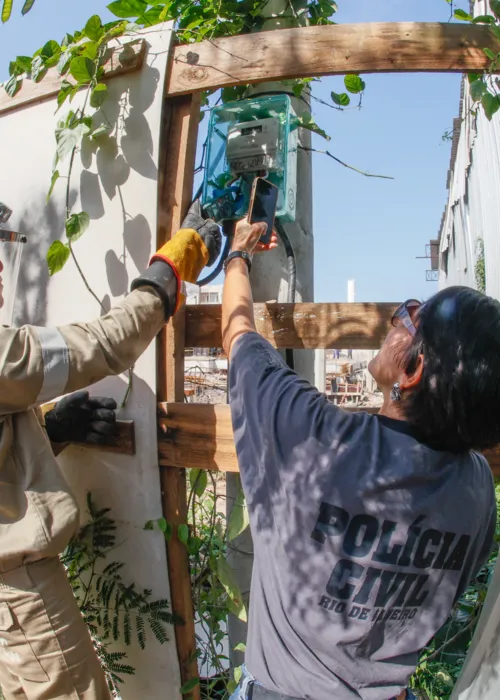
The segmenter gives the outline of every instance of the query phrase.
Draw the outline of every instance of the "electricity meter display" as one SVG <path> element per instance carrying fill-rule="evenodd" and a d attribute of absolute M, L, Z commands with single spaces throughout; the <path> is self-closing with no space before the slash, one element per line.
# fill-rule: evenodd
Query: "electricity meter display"
<path fill-rule="evenodd" d="M 279 150 L 280 120 L 275 117 L 261 120 L 236 124 L 228 128 L 226 156 L 230 170 L 236 174 L 250 171 L 269 170 L 279 167 L 277 156 Z"/>

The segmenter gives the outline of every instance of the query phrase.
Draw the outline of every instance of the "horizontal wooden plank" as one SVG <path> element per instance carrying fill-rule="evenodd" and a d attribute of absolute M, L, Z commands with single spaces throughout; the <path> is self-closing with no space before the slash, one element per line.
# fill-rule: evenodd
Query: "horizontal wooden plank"
<path fill-rule="evenodd" d="M 121 421 L 117 421 L 117 434 L 114 436 L 109 436 L 108 441 L 105 445 L 94 445 L 87 443 L 73 443 L 79 446 L 84 447 L 91 450 L 122 454 L 132 456 L 136 454 L 135 433 L 135 428 L 134 421 L 130 420 L 125 420 Z M 54 407 L 55 402 L 50 402 L 41 406 L 42 415 L 46 413 Z M 62 450 L 57 450 L 58 455 Z"/>
<path fill-rule="evenodd" d="M 233 432 L 228 405 L 174 403 L 159 403 L 159 426 L 158 441 L 160 465 L 234 472 L 238 471 Z"/>
<path fill-rule="evenodd" d="M 170 96 L 201 90 L 218 88 L 224 86 L 279 80 L 291 78 L 341 74 L 352 72 L 477 72 L 489 69 L 490 61 L 483 52 L 483 48 L 489 48 L 495 53 L 500 52 L 500 44 L 487 26 L 450 23 L 405 23 L 366 23 L 294 28 L 249 34 L 178 46 L 175 51 L 167 89 Z"/>
<path fill-rule="evenodd" d="M 67 79 L 67 76 L 61 76 L 55 68 L 51 68 L 40 82 L 35 82 L 29 79 L 25 78 L 19 92 L 11 99 L 4 89 L 0 89 L 0 114 L 5 113 L 54 96 L 58 93 L 63 79 Z M 146 42 L 143 38 L 109 48 L 104 57 L 103 65 L 104 71 L 104 80 L 128 72 L 140 69 L 143 64 L 146 53 Z M 74 81 L 70 77 L 70 82 Z"/>
<path fill-rule="evenodd" d="M 275 348 L 311 349 L 325 348 L 330 349 L 379 349 L 390 328 L 390 322 L 397 303 L 308 303 L 292 304 L 270 303 L 253 305 L 257 331 L 267 339 Z M 186 347 L 209 348 L 222 347 L 221 326 L 221 305 L 187 305 L 186 310 Z"/>
<path fill-rule="evenodd" d="M 160 464 L 228 472 L 238 472 L 238 467 L 229 405 L 192 404 L 182 403 L 159 403 L 159 450 Z M 500 477 L 500 447 L 484 452 L 494 476 Z M 342 410 L 363 411 L 370 413 L 378 413 L 378 408 L 348 408 Z"/>

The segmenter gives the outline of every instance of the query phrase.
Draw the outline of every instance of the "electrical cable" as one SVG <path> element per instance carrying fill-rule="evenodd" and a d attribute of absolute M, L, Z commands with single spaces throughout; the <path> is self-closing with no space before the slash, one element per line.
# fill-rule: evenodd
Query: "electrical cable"
<path fill-rule="evenodd" d="M 275 228 L 283 244 L 287 258 L 288 274 L 288 284 L 287 299 L 288 303 L 295 303 L 296 291 L 296 261 L 294 251 L 289 238 L 282 223 L 277 218 L 275 224 Z M 294 362 L 293 349 L 286 348 L 285 353 L 285 359 L 288 366 L 293 370 L 294 368 Z"/>
<path fill-rule="evenodd" d="M 212 281 L 219 275 L 223 268 L 224 262 L 228 255 L 230 250 L 231 242 L 231 238 L 228 236 L 226 239 L 222 253 L 216 266 L 212 272 L 202 279 L 197 281 L 196 284 L 200 287 L 204 286 L 208 284 Z"/>

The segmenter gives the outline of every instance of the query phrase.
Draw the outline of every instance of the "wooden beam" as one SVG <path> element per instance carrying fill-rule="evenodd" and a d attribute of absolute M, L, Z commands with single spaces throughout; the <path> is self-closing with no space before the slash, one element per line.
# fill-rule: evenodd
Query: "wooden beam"
<path fill-rule="evenodd" d="M 179 228 L 192 196 L 194 166 L 200 105 L 200 96 L 188 96 L 164 101 L 160 145 L 162 156 L 160 163 L 158 206 L 158 226 L 157 243 L 159 247 L 172 237 Z M 167 544 L 167 555 L 172 608 L 184 623 L 174 626 L 182 686 L 198 675 L 194 619 L 189 562 L 189 556 L 185 545 L 178 539 L 176 526 L 187 523 L 186 475 L 184 465 L 159 460 L 163 515 L 174 527 L 172 536 Z M 159 399 L 182 402 L 184 398 L 184 362 L 185 310 L 180 310 L 159 337 L 157 346 L 158 354 L 157 394 Z M 200 689 L 198 685 L 189 694 L 190 700 L 200 700 Z"/>
<path fill-rule="evenodd" d="M 117 434 L 114 436 L 109 436 L 107 444 L 103 445 L 95 445 L 88 443 L 81 443 L 77 442 L 71 443 L 88 449 L 128 455 L 132 456 L 136 454 L 135 433 L 134 421 L 126 420 L 124 421 L 117 421 Z M 43 416 L 55 406 L 55 402 L 50 402 L 40 407 Z M 63 450 L 59 449 L 57 455 Z"/>
<path fill-rule="evenodd" d="M 0 90 L 0 114 L 51 98 L 59 92 L 62 81 L 69 77 L 60 75 L 56 68 L 50 68 L 42 80 L 36 82 L 27 78 L 23 79 L 22 87 L 16 95 L 11 98 L 4 89 Z M 104 70 L 104 80 L 121 74 L 138 70 L 142 67 L 146 53 L 146 41 L 142 39 L 137 39 L 123 45 L 119 45 L 109 48 L 104 57 L 102 66 Z"/>
<path fill-rule="evenodd" d="M 227 472 L 239 472 L 230 412 L 230 407 L 226 405 L 171 403 L 160 403 L 159 407 L 160 441 L 159 447 L 160 463 L 181 464 L 186 467 Z M 484 455 L 488 461 L 494 477 L 500 477 L 500 446 L 492 450 L 485 451 Z M 357 412 L 377 413 L 379 409 L 373 408 L 342 409 Z"/>
<path fill-rule="evenodd" d="M 276 348 L 309 349 L 323 348 L 379 349 L 390 328 L 391 318 L 397 304 L 393 303 L 305 303 L 295 304 L 270 303 L 253 305 L 257 330 Z M 221 326 L 221 305 L 188 305 L 186 312 L 186 347 L 222 347 Z"/>
<path fill-rule="evenodd" d="M 172 95 L 241 84 L 256 83 L 302 77 L 310 77 L 358 72 L 477 72 L 488 70 L 491 62 L 482 50 L 489 47 L 495 54 L 500 53 L 500 43 L 487 26 L 451 23 L 405 23 L 372 23 L 306 27 L 247 34 L 176 47 L 167 90 Z"/>
<path fill-rule="evenodd" d="M 237 472 L 238 468 L 229 406 L 223 405 L 179 403 L 161 403 L 160 408 L 160 417 L 159 448 L 160 464 L 170 464 L 181 465 L 186 467 L 228 472 Z"/>

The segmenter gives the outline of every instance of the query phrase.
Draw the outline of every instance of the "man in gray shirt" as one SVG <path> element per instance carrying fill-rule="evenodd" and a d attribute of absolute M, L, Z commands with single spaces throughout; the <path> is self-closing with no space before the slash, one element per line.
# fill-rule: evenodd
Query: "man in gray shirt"
<path fill-rule="evenodd" d="M 481 390 L 490 409 L 494 398 L 498 415 L 500 393 L 496 383 L 494 396 L 476 376 L 462 379 L 470 364 L 461 342 L 453 345 L 453 336 L 446 345 L 456 384 L 445 398 L 446 410 L 439 412 L 439 382 L 432 366 L 441 347 L 428 326 L 438 313 L 439 334 L 448 320 L 450 333 L 460 331 L 460 317 L 471 318 L 471 309 L 460 310 L 460 304 L 475 303 L 488 315 L 488 334 L 493 350 L 483 363 L 494 378 L 500 354 L 500 305 L 470 290 L 438 294 L 423 307 L 417 302 L 403 305 L 393 320 L 394 328 L 371 369 L 385 395 L 381 415 L 345 413 L 287 367 L 278 352 L 255 331 L 246 253 L 253 251 L 261 229 L 243 222 L 237 226 L 232 256 L 227 265 L 223 305 L 223 338 L 230 360 L 230 402 L 241 478 L 248 505 L 255 552 L 246 657 L 249 678 L 271 698 L 275 696 L 321 700 L 388 700 L 403 692 L 418 662 L 419 652 L 446 621 L 451 608 L 490 553 L 496 520 L 493 480 L 486 460 L 469 447 L 484 448 L 500 441 L 499 429 L 484 415 L 481 421 L 466 412 L 461 420 L 451 402 L 454 392 L 477 391 L 470 405 L 481 412 Z M 426 398 L 431 421 L 433 404 L 439 425 L 427 425 L 413 399 L 430 386 L 434 394 Z M 248 697 L 246 682 L 237 697 Z M 488 433 L 480 433 L 485 420 Z"/>

